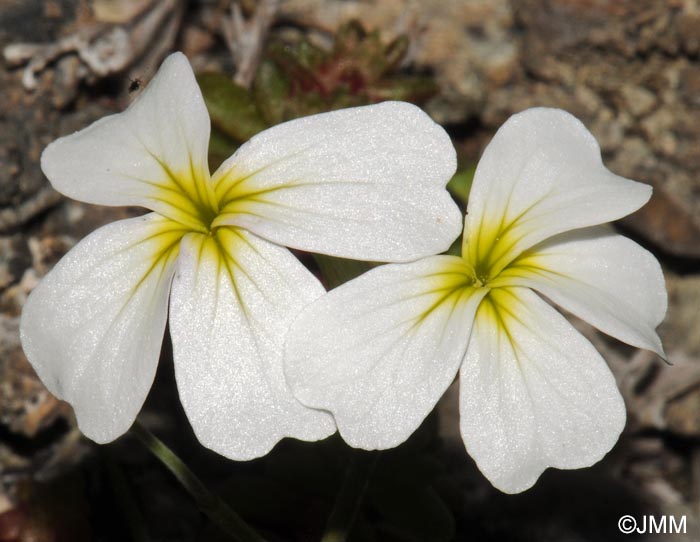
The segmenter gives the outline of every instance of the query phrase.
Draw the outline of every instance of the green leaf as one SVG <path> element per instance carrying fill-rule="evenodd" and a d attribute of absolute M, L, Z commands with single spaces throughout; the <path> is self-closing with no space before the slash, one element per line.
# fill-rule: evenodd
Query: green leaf
<path fill-rule="evenodd" d="M 323 277 L 323 282 L 328 289 L 332 289 L 360 275 L 373 267 L 373 263 L 346 259 L 318 254 L 314 254 L 314 258 L 320 270 Z"/>
<path fill-rule="evenodd" d="M 295 50 L 295 54 L 299 63 L 310 70 L 315 71 L 328 59 L 328 53 L 313 44 L 306 39 L 302 39 L 297 46 Z"/>
<path fill-rule="evenodd" d="M 336 36 L 334 44 L 334 53 L 341 55 L 349 54 L 365 39 L 367 34 L 359 20 L 353 19 L 339 27 Z"/>
<path fill-rule="evenodd" d="M 449 248 L 444 254 L 460 257 L 462 254 L 463 234 L 460 234 L 458 238 L 453 242 Z"/>
<path fill-rule="evenodd" d="M 393 71 L 399 68 L 408 51 L 410 45 L 410 41 L 407 36 L 401 35 L 388 44 L 385 49 L 385 53 L 386 71 Z"/>
<path fill-rule="evenodd" d="M 396 74 L 408 50 L 409 42 L 407 37 L 401 36 L 384 46 L 379 31 L 367 32 L 357 20 L 352 20 L 340 27 L 336 35 L 332 50 L 327 51 L 315 45 L 305 38 L 294 44 L 286 44 L 281 41 L 273 41 L 267 46 L 253 86 L 254 99 L 263 118 L 271 125 L 308 115 L 389 100 L 400 100 L 420 104 L 439 92 L 436 83 L 428 76 Z"/>
<path fill-rule="evenodd" d="M 408 101 L 414 103 L 421 103 L 436 95 L 439 91 L 439 87 L 432 79 L 422 76 L 417 76 L 403 75 L 405 76 L 386 77 L 370 87 L 368 91 L 372 101 L 396 100 L 403 101 Z"/>
<path fill-rule="evenodd" d="M 285 120 L 285 108 L 290 92 L 290 82 L 281 69 L 271 60 L 264 60 L 259 67 L 253 85 L 253 94 L 257 105 L 265 121 L 272 125 L 277 124 Z"/>
<path fill-rule="evenodd" d="M 253 136 L 268 127 L 268 123 L 265 122 L 248 90 L 236 84 L 225 75 L 220 73 L 203 73 L 197 77 L 213 126 L 239 143 L 245 142 Z"/>
<path fill-rule="evenodd" d="M 228 158 L 237 150 L 238 144 L 225 134 L 215 127 L 213 125 L 211 132 L 208 153 L 209 171 L 214 171 Z"/>
<path fill-rule="evenodd" d="M 459 169 L 447 185 L 448 191 L 456 198 L 465 205 L 468 203 L 469 194 L 473 180 L 476 168 L 475 164 L 463 169 Z"/>

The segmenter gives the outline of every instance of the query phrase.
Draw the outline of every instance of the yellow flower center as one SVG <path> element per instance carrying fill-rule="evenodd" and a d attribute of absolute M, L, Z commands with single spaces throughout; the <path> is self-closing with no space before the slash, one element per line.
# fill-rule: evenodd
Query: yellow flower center
<path fill-rule="evenodd" d="M 157 249 L 154 253 L 152 269 L 160 268 L 165 260 L 176 257 L 179 253 L 180 241 L 185 234 L 195 234 L 205 237 L 200 241 L 210 248 L 200 253 L 200 257 L 209 258 L 216 256 L 220 262 L 225 262 L 233 248 L 230 236 L 235 233 L 236 227 L 217 224 L 217 219 L 227 212 L 234 201 L 245 199 L 247 195 L 236 188 L 246 179 L 232 172 L 212 182 L 207 169 L 190 164 L 188 169 L 177 171 L 173 170 L 165 163 L 155 157 L 162 169 L 163 175 L 158 181 L 150 182 L 154 189 L 150 197 L 154 211 L 165 218 L 152 239 L 157 239 Z"/>
<path fill-rule="evenodd" d="M 180 224 L 190 231 L 209 232 L 211 223 L 218 214 L 219 208 L 214 191 L 209 180 L 208 172 L 205 168 L 197 167 L 189 160 L 189 168 L 182 171 L 174 171 L 170 166 L 155 155 L 150 156 L 159 163 L 163 174 L 159 180 L 147 181 L 154 189 L 150 196 L 153 203 L 152 209 L 158 213 Z"/>
<path fill-rule="evenodd" d="M 517 256 L 513 250 L 518 240 L 513 231 L 513 223 L 506 225 L 502 224 L 482 223 L 474 234 L 465 239 L 462 250 L 462 257 L 473 270 L 475 286 L 495 286 L 494 281 L 498 278 L 502 271 L 508 267 Z"/>
<path fill-rule="evenodd" d="M 155 211 L 179 224 L 187 230 L 212 235 L 221 224 L 217 224 L 217 218 L 243 210 L 244 200 L 253 199 L 258 194 L 246 186 L 246 181 L 250 176 L 240 175 L 233 168 L 217 179 L 212 180 L 205 168 L 196 166 L 190 162 L 189 168 L 182 171 L 175 171 L 162 161 L 158 160 L 164 174 L 158 182 L 148 183 L 157 188 L 151 196 Z"/>
<path fill-rule="evenodd" d="M 503 220 L 497 222 L 483 222 L 477 225 L 473 232 L 466 232 L 462 250 L 462 261 L 470 276 L 469 281 L 461 287 L 470 290 L 485 289 L 486 293 L 479 306 L 476 317 L 483 321 L 489 321 L 493 328 L 499 330 L 507 339 L 511 340 L 508 330 L 508 325 L 514 317 L 517 308 L 514 304 L 517 298 L 509 287 L 512 274 L 524 270 L 523 265 L 528 258 L 527 253 L 519 254 L 516 247 L 521 235 L 516 228 L 517 221 L 507 223 Z"/>

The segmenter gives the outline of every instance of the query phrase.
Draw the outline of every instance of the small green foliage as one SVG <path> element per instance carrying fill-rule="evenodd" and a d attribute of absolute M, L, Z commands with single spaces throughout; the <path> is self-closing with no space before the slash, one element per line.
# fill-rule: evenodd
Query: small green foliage
<path fill-rule="evenodd" d="M 268 60 L 264 60 L 259 66 L 253 86 L 253 93 L 255 101 L 263 118 L 271 125 L 275 124 L 277 119 L 281 119 L 285 117 L 285 113 L 287 106 L 287 98 L 290 93 L 290 84 L 276 64 Z"/>
<path fill-rule="evenodd" d="M 212 143 L 210 149 L 210 164 L 214 169 L 240 145 L 265 128 L 287 120 L 332 110 L 390 100 L 401 100 L 420 104 L 437 93 L 437 87 L 431 77 L 396 73 L 405 58 L 409 44 L 408 38 L 402 35 L 385 46 L 378 31 L 367 33 L 358 21 L 352 21 L 339 28 L 332 50 L 322 49 L 305 38 L 292 45 L 277 40 L 270 43 L 260 64 L 251 91 L 236 84 L 226 75 L 219 73 L 203 73 L 197 77 L 212 123 Z"/>
<path fill-rule="evenodd" d="M 324 284 L 329 290 L 357 277 L 372 268 L 374 265 L 368 262 L 358 261 L 318 254 L 314 254 L 313 257 L 322 275 Z"/>
<path fill-rule="evenodd" d="M 211 118 L 212 126 L 239 143 L 244 142 L 268 126 L 259 113 L 257 106 L 250 94 L 246 89 L 236 84 L 226 75 L 219 73 L 203 73 L 197 77 L 205 102 Z"/>
<path fill-rule="evenodd" d="M 269 126 L 262 115 L 248 90 L 236 84 L 226 75 L 219 73 L 204 73 L 196 76 L 211 119 L 212 129 L 209 150 L 209 168 L 213 171 L 243 143 L 256 134 Z"/>
<path fill-rule="evenodd" d="M 212 127 L 210 138 L 208 154 L 208 163 L 210 171 L 214 171 L 229 157 L 238 149 L 238 143 L 215 127 Z"/>
<path fill-rule="evenodd" d="M 448 184 L 447 189 L 460 204 L 466 206 L 468 201 L 469 195 L 475 172 L 476 166 L 472 164 L 465 168 L 458 170 Z"/>
<path fill-rule="evenodd" d="M 459 205 L 461 209 L 466 209 L 470 192 L 474 177 L 476 168 L 476 164 L 470 164 L 465 167 L 458 170 L 448 184 L 447 188 L 453 198 Z M 463 238 L 461 234 L 452 244 L 446 253 L 450 255 L 458 256 L 462 256 L 462 250 Z"/>
<path fill-rule="evenodd" d="M 408 38 L 401 36 L 387 45 L 383 44 L 379 32 L 366 32 L 358 21 L 350 21 L 338 30 L 333 48 L 329 52 L 304 39 L 293 45 L 273 41 L 268 47 L 254 83 L 254 92 L 258 106 L 266 120 L 272 124 L 315 113 L 389 100 L 401 100 L 420 103 L 433 96 L 438 89 L 430 77 L 395 74 L 408 51 Z"/>

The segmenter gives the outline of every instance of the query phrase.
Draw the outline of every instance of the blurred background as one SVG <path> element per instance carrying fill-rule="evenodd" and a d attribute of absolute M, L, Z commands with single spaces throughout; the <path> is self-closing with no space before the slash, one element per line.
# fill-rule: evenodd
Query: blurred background
<path fill-rule="evenodd" d="M 143 213 L 142 209 L 104 208 L 71 201 L 53 191 L 38 167 L 41 151 L 50 141 L 124 108 L 139 95 L 169 51 L 184 50 L 198 76 L 213 121 L 210 162 L 213 168 L 258 131 L 285 120 L 322 111 L 392 99 L 416 102 L 448 130 L 458 151 L 460 168 L 448 188 L 464 209 L 474 166 L 493 133 L 511 114 L 533 106 L 562 107 L 580 118 L 599 140 L 606 166 L 616 173 L 654 186 L 650 204 L 615 227 L 656 254 L 664 268 L 671 303 L 660 333 L 671 364 L 603 336 L 583 324 L 575 323 L 610 363 L 626 402 L 629 422 L 617 446 L 599 465 L 580 471 L 547 471 L 533 489 L 514 497 L 499 493 L 480 475 L 459 438 L 456 385 L 451 388 L 419 431 L 402 447 L 378 455 L 353 451 L 335 437 L 317 444 L 283 441 L 266 457 L 246 463 L 232 463 L 202 448 L 194 438 L 177 399 L 167 333 L 157 379 L 139 419 L 178 453 L 206 483 L 271 541 L 319 541 L 339 490 L 355 472 L 372 471 L 348 536 L 349 541 L 607 541 L 626 540 L 700 542 L 700 3 L 696 0 L 240 0 L 0 0 L 0 277 L 0 542 L 225 540 L 173 478 L 130 434 L 105 447 L 92 444 L 78 433 L 70 407 L 52 397 L 34 375 L 19 346 L 18 321 L 26 296 L 64 253 L 90 231 L 113 220 Z M 616 522 L 623 515 L 686 518 L 686 534 L 620 534 Z M 332 288 L 344 274 L 360 272 L 365 266 L 300 256 Z"/>

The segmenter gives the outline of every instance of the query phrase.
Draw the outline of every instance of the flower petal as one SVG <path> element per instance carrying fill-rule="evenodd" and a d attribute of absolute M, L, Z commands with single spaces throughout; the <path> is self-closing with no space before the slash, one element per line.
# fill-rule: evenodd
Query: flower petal
<path fill-rule="evenodd" d="M 213 177 L 221 204 L 221 213 L 214 225 L 229 224 L 244 227 L 269 240 L 290 247 L 354 259 L 386 261 L 405 261 L 445 251 L 459 234 L 462 226 L 462 215 L 444 187 L 456 169 L 455 151 L 447 134 L 416 106 L 400 102 L 385 103 L 315 115 L 278 125 L 255 136 L 224 163 Z"/>
<path fill-rule="evenodd" d="M 465 254 L 493 277 L 524 250 L 553 235 L 574 229 L 605 223 L 623 217 L 644 205 L 651 195 L 651 187 L 615 175 L 604 167 L 597 142 L 580 121 L 568 113 L 556 109 L 534 108 L 512 116 L 498 131 L 486 149 L 478 165 L 469 198 L 465 235 Z"/>
<path fill-rule="evenodd" d="M 460 427 L 466 447 L 482 472 L 495 487 L 507 493 L 517 493 L 529 488 L 547 467 L 570 469 L 589 466 L 601 459 L 614 445 L 625 424 L 625 407 L 610 370 L 593 346 L 558 313 L 528 288 L 500 288 L 492 291 L 480 306 L 465 360 L 460 372 Z"/>
<path fill-rule="evenodd" d="M 325 292 L 319 282 L 288 250 L 269 243 L 243 230 L 220 228 L 213 237 L 196 234 L 185 236 L 173 286 L 170 323 L 177 383 L 182 403 L 197 436 L 202 444 L 223 455 L 236 460 L 246 460 L 264 455 L 283 437 L 289 436 L 307 440 L 318 440 L 333 433 L 336 429 L 329 414 L 306 408 L 294 398 L 286 386 L 282 364 L 282 343 L 291 321 L 303 307 Z"/>
<path fill-rule="evenodd" d="M 153 214 L 105 225 L 85 238 L 64 257 L 33 291 L 23 309 L 20 332 L 23 350 L 42 381 L 53 394 L 71 404 L 75 411 L 79 427 L 86 436 L 100 443 L 112 441 L 129 429 L 141 407 L 152 384 L 160 352 L 167 314 L 167 300 L 180 240 L 184 232 L 178 224 Z"/>
<path fill-rule="evenodd" d="M 58 191 L 74 199 L 104 205 L 134 205 L 146 207 L 196 228 L 201 227 L 195 217 L 201 213 L 200 207 L 211 207 L 213 192 L 210 186 L 207 157 L 210 123 L 204 102 L 188 61 L 182 53 L 176 53 L 169 56 L 139 98 L 124 112 L 101 119 L 81 131 L 54 141 L 43 152 L 41 162 L 43 171 Z"/>
<path fill-rule="evenodd" d="M 451 256 L 435 256 L 411 263 L 381 266 L 331 291 L 307 308 L 289 330 L 285 351 L 285 369 L 288 381 L 296 396 L 307 405 L 328 410 L 333 413 L 341 435 L 352 446 L 368 449 L 385 449 L 401 444 L 418 427 L 453 380 L 465 351 L 476 307 L 486 291 L 469 287 L 471 276 L 462 259 Z"/>
<path fill-rule="evenodd" d="M 532 287 L 541 292 L 557 304 L 606 333 L 631 345 L 651 350 L 665 357 L 661 343 L 655 329 L 663 319 L 667 308 L 667 297 L 664 278 L 659 263 L 652 254 L 634 242 L 603 227 L 594 227 L 559 235 L 535 246 L 521 255 L 498 278 L 499 283 Z"/>

